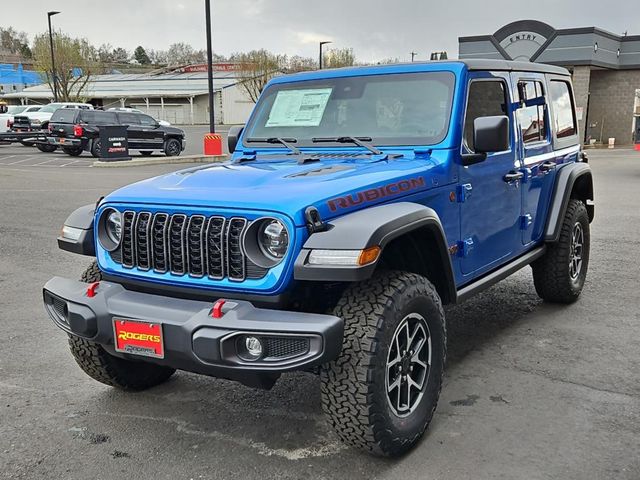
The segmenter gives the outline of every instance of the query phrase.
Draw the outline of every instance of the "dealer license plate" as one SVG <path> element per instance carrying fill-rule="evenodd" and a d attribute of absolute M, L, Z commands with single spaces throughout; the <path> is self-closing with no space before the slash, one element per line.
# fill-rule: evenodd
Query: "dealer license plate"
<path fill-rule="evenodd" d="M 164 358 L 164 350 L 161 324 L 120 318 L 113 318 L 115 345 L 115 350 L 120 352 L 156 358 Z"/>

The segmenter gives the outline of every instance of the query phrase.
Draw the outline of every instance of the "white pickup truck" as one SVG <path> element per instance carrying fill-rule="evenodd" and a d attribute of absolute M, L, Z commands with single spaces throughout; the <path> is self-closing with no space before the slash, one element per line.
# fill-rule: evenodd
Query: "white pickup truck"
<path fill-rule="evenodd" d="M 62 108 L 87 109 L 91 109 L 95 108 L 91 104 L 68 102 L 58 102 L 42 106 L 38 111 L 30 112 L 24 112 L 21 114 L 14 115 L 14 130 L 31 130 L 46 129 L 49 121 L 55 111 Z"/>
<path fill-rule="evenodd" d="M 8 131 L 11 127 L 13 123 L 14 116 L 20 114 L 29 114 L 34 113 L 39 111 L 43 107 L 40 105 L 14 105 L 7 107 L 7 111 L 4 113 L 0 113 L 0 133 Z"/>

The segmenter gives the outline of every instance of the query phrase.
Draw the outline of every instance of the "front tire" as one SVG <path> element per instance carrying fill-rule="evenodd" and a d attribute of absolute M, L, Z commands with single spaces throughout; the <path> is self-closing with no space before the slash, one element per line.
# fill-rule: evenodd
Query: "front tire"
<path fill-rule="evenodd" d="M 367 281 L 353 285 L 346 290 L 333 313 L 345 321 L 342 353 L 338 358 L 321 368 L 321 386 L 323 410 L 340 438 L 346 443 L 378 455 L 391 456 L 400 455 L 414 446 L 422 436 L 433 416 L 440 393 L 446 355 L 446 333 L 444 313 L 435 287 L 424 277 L 407 272 L 382 272 Z"/>
<path fill-rule="evenodd" d="M 585 283 L 589 261 L 590 245 L 590 232 L 589 219 L 585 204 L 581 200 L 571 199 L 567 207 L 558 241 L 548 245 L 545 255 L 532 264 L 534 283 L 538 295 L 545 301 L 557 303 L 571 303 L 576 301 L 580 295 Z"/>
<path fill-rule="evenodd" d="M 88 375 L 94 379 L 104 384 L 125 390 L 139 391 L 147 389 L 163 383 L 173 375 L 175 369 L 150 363 L 129 361 L 111 355 L 100 345 L 79 337 L 69 335 L 69 345 L 71 352 L 80 368 Z M 81 280 L 88 283 L 100 281 L 103 277 L 95 261 L 93 262 L 82 275 Z"/>
<path fill-rule="evenodd" d="M 166 156 L 179 156 L 182 150 L 182 146 L 180 141 L 175 138 L 170 138 L 166 140 L 164 147 L 164 152 Z"/>

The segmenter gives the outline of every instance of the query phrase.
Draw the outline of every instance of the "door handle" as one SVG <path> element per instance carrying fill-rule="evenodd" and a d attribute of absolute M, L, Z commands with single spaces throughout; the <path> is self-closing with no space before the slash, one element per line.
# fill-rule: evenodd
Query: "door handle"
<path fill-rule="evenodd" d="M 522 172 L 516 171 L 512 171 L 503 176 L 503 180 L 508 183 L 513 183 L 523 179 L 524 175 L 524 173 Z"/>
<path fill-rule="evenodd" d="M 556 162 L 546 161 L 540 165 L 539 170 L 542 172 L 548 172 L 555 169 L 556 167 Z"/>

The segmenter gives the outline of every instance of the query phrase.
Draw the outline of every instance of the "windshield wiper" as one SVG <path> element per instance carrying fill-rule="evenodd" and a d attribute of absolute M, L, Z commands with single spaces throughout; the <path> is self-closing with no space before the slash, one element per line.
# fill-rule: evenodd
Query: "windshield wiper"
<path fill-rule="evenodd" d="M 367 137 L 360 137 L 344 136 L 342 137 L 318 137 L 312 138 L 312 142 L 317 143 L 329 143 L 333 142 L 340 143 L 352 143 L 361 147 L 365 148 L 375 155 L 380 155 L 384 153 L 371 144 L 373 138 Z"/>
<path fill-rule="evenodd" d="M 283 138 L 279 137 L 259 138 L 253 137 L 245 140 L 250 143 L 255 143 L 259 142 L 273 144 L 280 144 L 284 146 L 290 150 L 293 154 L 297 155 L 301 155 L 303 153 L 291 143 L 297 143 L 297 139 L 293 138 Z"/>

